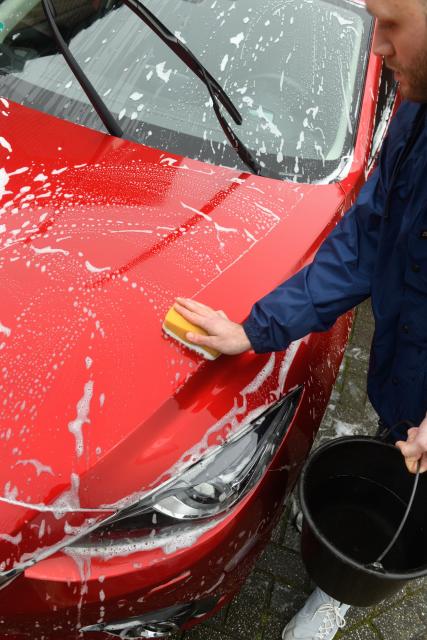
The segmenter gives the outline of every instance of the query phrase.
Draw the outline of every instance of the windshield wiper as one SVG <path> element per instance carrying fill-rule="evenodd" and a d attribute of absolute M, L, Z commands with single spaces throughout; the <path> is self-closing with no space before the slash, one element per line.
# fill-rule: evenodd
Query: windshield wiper
<path fill-rule="evenodd" d="M 221 112 L 218 100 L 223 105 L 236 123 L 240 125 L 242 121 L 241 115 L 221 86 L 198 60 L 195 56 L 174 34 L 137 0 L 121 0 L 124 4 L 149 26 L 168 47 L 200 78 L 207 88 L 212 101 L 215 114 L 229 142 L 244 163 L 257 175 L 261 175 L 261 166 L 249 150 L 236 135 Z M 89 80 L 72 54 L 56 23 L 56 11 L 52 0 L 41 0 L 43 9 L 57 45 L 70 68 L 109 133 L 119 138 L 123 137 L 123 131 Z"/>
<path fill-rule="evenodd" d="M 233 119 L 238 125 L 242 124 L 242 116 L 233 103 L 223 88 L 207 70 L 197 58 L 179 38 L 174 34 L 153 14 L 138 0 L 122 0 L 122 2 L 138 16 L 184 63 L 187 67 L 191 69 L 205 84 L 209 83 L 213 91 Z"/>
<path fill-rule="evenodd" d="M 237 136 L 231 128 L 220 110 L 219 101 L 238 125 L 242 124 L 242 117 L 222 87 L 181 40 L 177 37 L 152 13 L 138 0 L 121 0 L 130 9 L 181 59 L 188 68 L 199 77 L 208 89 L 213 105 L 214 112 L 228 140 L 243 162 L 257 175 L 261 175 L 261 166 L 249 150 Z"/>
<path fill-rule="evenodd" d="M 56 11 L 51 0 L 41 0 L 42 6 L 56 43 L 68 65 L 102 121 L 107 130 L 110 134 L 120 138 L 123 136 L 123 131 L 117 123 L 113 116 L 83 71 L 73 56 L 60 31 L 56 23 Z"/>

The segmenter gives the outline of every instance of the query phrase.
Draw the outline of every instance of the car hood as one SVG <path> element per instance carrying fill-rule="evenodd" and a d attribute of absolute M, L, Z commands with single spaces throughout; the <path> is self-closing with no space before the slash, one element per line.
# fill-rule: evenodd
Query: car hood
<path fill-rule="evenodd" d="M 1 366 L 0 466 L 1 526 L 7 535 L 13 535 L 19 522 L 26 520 L 31 505 L 42 510 L 43 505 L 60 504 L 64 509 L 77 510 L 117 504 L 154 487 L 201 454 L 208 444 L 208 434 L 231 426 L 236 414 L 243 415 L 251 404 L 242 407 L 242 391 L 261 375 L 272 356 L 248 354 L 232 359 L 223 356 L 210 364 L 163 334 L 160 326 L 176 295 L 189 296 L 226 311 L 236 322 L 245 319 L 253 302 L 309 259 L 332 215 L 343 204 L 340 186 L 303 186 L 259 177 L 174 156 L 65 122 L 1 99 L 0 150 L 0 346 Z"/>

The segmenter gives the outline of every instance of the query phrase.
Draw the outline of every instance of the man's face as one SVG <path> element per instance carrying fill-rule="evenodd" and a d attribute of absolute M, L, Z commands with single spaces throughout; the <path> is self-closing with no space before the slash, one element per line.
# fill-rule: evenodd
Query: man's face
<path fill-rule="evenodd" d="M 377 20 L 377 29 L 374 41 L 374 54 L 383 57 L 388 67 L 394 70 L 396 79 L 400 84 L 401 93 L 405 99 L 420 102 L 427 102 L 427 0 L 366 0 L 367 9 Z"/>

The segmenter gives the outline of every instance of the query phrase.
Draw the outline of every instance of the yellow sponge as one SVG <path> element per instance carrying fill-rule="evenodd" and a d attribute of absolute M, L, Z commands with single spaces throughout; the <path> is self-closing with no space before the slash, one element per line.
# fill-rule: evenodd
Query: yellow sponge
<path fill-rule="evenodd" d="M 195 351 L 207 359 L 212 360 L 216 359 L 221 354 L 216 350 L 211 348 L 193 344 L 187 341 L 185 337 L 187 332 L 197 333 L 203 335 L 207 335 L 206 331 L 188 321 L 172 307 L 167 313 L 162 327 L 165 333 L 172 337 L 185 346 Z"/>

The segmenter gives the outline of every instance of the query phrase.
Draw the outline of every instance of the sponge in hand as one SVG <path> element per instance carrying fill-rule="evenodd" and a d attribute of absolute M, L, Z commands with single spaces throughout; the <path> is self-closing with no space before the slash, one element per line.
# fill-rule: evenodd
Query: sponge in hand
<path fill-rule="evenodd" d="M 191 343 L 186 340 L 186 336 L 187 332 L 197 333 L 203 335 L 207 335 L 206 331 L 188 321 L 172 307 L 167 313 L 162 327 L 165 333 L 184 345 L 198 353 L 207 359 L 212 360 L 216 359 L 221 354 L 217 350 L 207 347 Z"/>

